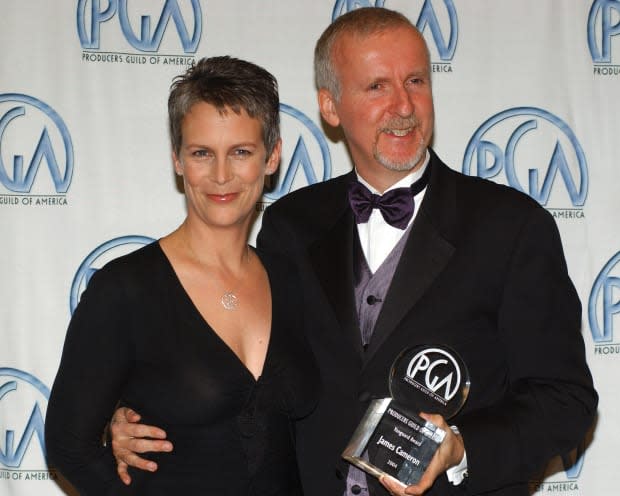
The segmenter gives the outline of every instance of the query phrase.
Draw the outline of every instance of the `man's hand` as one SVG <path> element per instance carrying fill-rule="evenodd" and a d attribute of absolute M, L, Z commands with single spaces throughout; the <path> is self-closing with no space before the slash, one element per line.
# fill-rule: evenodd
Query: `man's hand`
<path fill-rule="evenodd" d="M 137 412 L 125 407 L 121 407 L 115 411 L 110 424 L 112 450 L 117 462 L 117 472 L 121 480 L 128 486 L 131 482 L 131 478 L 127 470 L 129 466 L 152 472 L 157 471 L 157 463 L 142 458 L 136 453 L 155 452 L 170 452 L 173 448 L 172 443 L 166 439 L 166 432 L 154 426 L 138 424 L 141 417 Z"/>
<path fill-rule="evenodd" d="M 380 482 L 391 494 L 399 496 L 414 495 L 418 496 L 424 494 L 433 484 L 437 477 L 446 472 L 446 470 L 459 464 L 463 458 L 465 450 L 464 444 L 462 436 L 454 433 L 450 428 L 442 416 L 434 414 L 429 414 L 421 413 L 420 416 L 424 419 L 429 421 L 446 432 L 446 436 L 433 457 L 429 465 L 424 473 L 418 483 L 407 487 L 403 484 L 394 478 L 389 476 L 384 476 L 380 478 Z"/>

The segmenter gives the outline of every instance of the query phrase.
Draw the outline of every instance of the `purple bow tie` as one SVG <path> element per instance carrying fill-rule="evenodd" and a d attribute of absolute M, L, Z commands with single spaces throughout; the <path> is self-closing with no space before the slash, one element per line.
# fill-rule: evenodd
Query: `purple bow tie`
<path fill-rule="evenodd" d="M 394 189 L 387 192 L 383 195 L 374 194 L 358 181 L 350 182 L 349 191 L 349 201 L 355 217 L 356 223 L 367 223 L 373 209 L 379 209 L 385 221 L 389 224 L 399 229 L 405 229 L 407 226 L 413 214 L 414 208 L 414 204 L 410 186 L 406 187 Z"/>
<path fill-rule="evenodd" d="M 399 229 L 404 230 L 407 226 L 413 214 L 415 206 L 413 197 L 423 189 L 427 184 L 430 171 L 430 164 L 428 164 L 424 173 L 421 178 L 409 187 L 403 187 L 390 190 L 382 195 L 373 194 L 370 190 L 358 181 L 352 181 L 349 185 L 349 201 L 357 224 L 367 223 L 373 209 L 379 209 L 385 221 L 392 226 Z"/>

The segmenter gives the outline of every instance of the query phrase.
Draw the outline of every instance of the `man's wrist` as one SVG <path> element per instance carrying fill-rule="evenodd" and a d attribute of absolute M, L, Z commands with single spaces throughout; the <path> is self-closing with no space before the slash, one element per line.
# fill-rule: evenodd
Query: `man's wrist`
<path fill-rule="evenodd" d="M 458 465 L 455 466 L 448 469 L 446 472 L 448 479 L 452 484 L 456 486 L 461 484 L 465 481 L 468 476 L 468 470 L 466 450 L 464 450 L 463 457 Z M 460 432 L 457 426 L 450 426 L 451 430 L 457 435 L 460 435 Z"/>

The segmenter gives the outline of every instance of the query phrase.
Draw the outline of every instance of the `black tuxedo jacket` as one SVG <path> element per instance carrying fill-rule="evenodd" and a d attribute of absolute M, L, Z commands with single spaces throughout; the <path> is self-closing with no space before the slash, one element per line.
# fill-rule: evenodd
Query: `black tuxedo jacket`
<path fill-rule="evenodd" d="M 515 190 L 450 170 L 431 150 L 431 177 L 366 352 L 362 349 L 355 307 L 353 284 L 353 240 L 357 233 L 347 196 L 347 183 L 356 178 L 354 172 L 289 194 L 266 209 L 258 242 L 260 248 L 281 253 L 294 260 L 301 274 L 308 315 L 307 332 L 321 370 L 323 393 L 316 411 L 297 425 L 298 460 L 307 496 L 342 496 L 348 467 L 339 457 L 372 398 L 388 397 L 388 374 L 393 360 L 402 349 L 418 344 L 445 344 L 456 350 L 468 365 L 472 386 L 465 407 L 449 422 L 458 426 L 464 438 L 470 475 L 464 486 L 453 487 L 445 476 L 439 477 L 428 495 L 472 494 L 527 495 L 527 479 L 543 467 L 547 459 L 575 448 L 592 422 L 598 400 L 586 362 L 581 332 L 581 305 L 568 275 L 558 231 L 552 216 L 526 195 Z M 372 479 L 371 496 L 387 494 Z"/>

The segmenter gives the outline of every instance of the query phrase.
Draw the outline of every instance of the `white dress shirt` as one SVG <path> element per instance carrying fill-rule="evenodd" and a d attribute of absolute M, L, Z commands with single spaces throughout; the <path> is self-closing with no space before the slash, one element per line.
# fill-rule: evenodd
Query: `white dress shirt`
<path fill-rule="evenodd" d="M 407 231 L 415 219 L 424 197 L 426 191 L 425 187 L 413 197 L 415 207 L 412 217 L 405 229 L 399 229 L 388 224 L 384 219 L 379 209 L 373 209 L 368 222 L 357 224 L 357 228 L 360 244 L 371 272 L 375 273 Z M 368 490 L 364 472 L 351 465 L 349 472 L 344 496 L 357 495 L 368 495 Z M 387 189 L 382 193 L 398 188 L 411 186 L 414 182 L 421 178 L 429 164 L 430 155 L 427 150 L 425 160 L 421 168 L 411 173 Z M 460 464 L 447 470 L 447 478 L 455 485 L 459 485 L 467 475 L 467 459 L 465 454 Z M 374 194 L 382 194 L 361 177 L 356 171 L 357 179 Z"/>
<path fill-rule="evenodd" d="M 414 214 L 405 229 L 399 229 L 388 224 L 384 219 L 379 209 L 373 209 L 367 223 L 358 224 L 357 228 L 361 246 L 370 270 L 373 274 L 380 266 L 397 244 L 412 223 L 416 216 L 423 199 L 426 187 L 412 198 L 415 204 Z M 425 160 L 421 168 L 411 173 L 390 187 L 385 192 L 398 188 L 410 186 L 423 175 L 431 156 L 427 150 Z M 364 180 L 356 171 L 358 180 L 374 194 L 382 194 Z"/>

